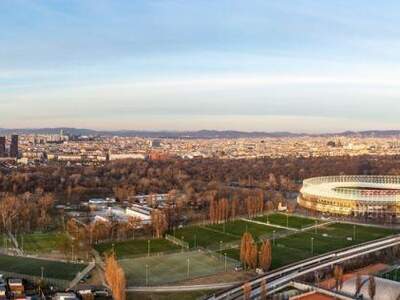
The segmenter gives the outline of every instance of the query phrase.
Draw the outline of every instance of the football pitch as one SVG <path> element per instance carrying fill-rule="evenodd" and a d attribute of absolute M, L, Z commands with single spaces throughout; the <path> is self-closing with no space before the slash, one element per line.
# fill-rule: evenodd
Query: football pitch
<path fill-rule="evenodd" d="M 276 268 L 320 254 L 347 247 L 384 237 L 396 233 L 395 230 L 373 227 L 340 223 L 336 223 L 321 227 L 316 230 L 312 229 L 308 231 L 295 233 L 282 238 L 277 239 L 273 245 L 272 254 L 272 269 Z M 239 249 L 230 249 L 225 251 L 227 255 L 235 259 L 239 258 Z"/>
<path fill-rule="evenodd" d="M 66 245 L 70 244 L 69 238 L 65 233 L 53 232 L 48 232 L 44 233 L 40 232 L 34 233 L 21 235 L 17 237 L 19 245 L 25 252 L 32 253 L 48 253 L 54 251 L 60 251 Z"/>
<path fill-rule="evenodd" d="M 64 280 L 72 280 L 76 275 L 79 271 L 83 270 L 87 266 L 84 264 L 79 264 L 54 261 L 39 259 L 24 257 L 14 256 L 0 255 L 0 272 L 9 272 L 27 275 L 40 277 L 43 267 L 43 274 L 45 278 L 48 278 Z"/>
<path fill-rule="evenodd" d="M 125 258 L 134 256 L 147 255 L 150 251 L 150 254 L 165 252 L 168 252 L 181 249 L 180 247 L 164 239 L 153 239 L 149 240 L 145 239 L 137 239 L 135 240 L 130 240 L 119 242 L 113 242 L 97 244 L 94 248 L 101 254 L 111 251 L 113 248 L 118 258 Z"/>
<path fill-rule="evenodd" d="M 323 223 L 324 222 L 320 220 L 303 217 L 292 215 L 288 215 L 280 213 L 272 213 L 274 214 L 265 215 L 260 217 L 256 217 L 254 220 L 275 225 L 297 229 L 301 229 L 304 228 Z"/>
<path fill-rule="evenodd" d="M 217 274 L 225 271 L 225 259 L 216 255 L 197 250 L 197 251 L 184 252 L 158 256 L 151 256 L 132 259 L 123 259 L 119 261 L 126 274 L 128 286 L 162 285 L 163 284 L 177 282 L 199 277 Z M 233 269 L 237 262 L 228 258 L 226 261 L 226 270 L 229 271 Z"/>
<path fill-rule="evenodd" d="M 232 243 L 239 243 L 244 232 L 250 232 L 256 240 L 262 237 L 272 237 L 274 233 L 281 233 L 285 231 L 284 229 L 273 227 L 266 224 L 259 224 L 243 220 L 237 220 L 225 223 L 200 226 L 191 226 L 176 230 L 173 234 L 178 238 L 187 242 L 191 248 L 200 246 L 206 248 L 218 249 L 219 246 L 224 247 L 224 245 Z"/>

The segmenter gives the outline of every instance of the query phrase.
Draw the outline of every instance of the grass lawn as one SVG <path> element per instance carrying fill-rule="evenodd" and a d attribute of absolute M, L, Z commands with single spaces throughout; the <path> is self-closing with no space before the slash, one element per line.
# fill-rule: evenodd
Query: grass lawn
<path fill-rule="evenodd" d="M 256 221 L 265 222 L 266 224 L 268 220 L 270 224 L 272 224 L 286 227 L 288 225 L 289 228 L 301 229 L 305 227 L 311 226 L 316 224 L 316 220 L 304 217 L 302 217 L 291 215 L 287 216 L 286 214 L 277 213 L 273 213 L 273 214 L 263 216 L 255 218 Z M 317 224 L 319 224 L 323 222 L 324 221 L 317 220 Z"/>
<path fill-rule="evenodd" d="M 380 238 L 395 233 L 396 231 L 389 229 L 385 229 L 365 226 L 357 225 L 355 231 L 356 235 L 356 239 L 352 241 L 353 235 L 353 225 L 349 224 L 338 224 L 340 223 L 318 228 L 316 234 L 314 230 L 305 232 L 301 232 L 276 240 L 272 250 L 272 269 L 274 269 L 309 257 L 320 254 L 358 244 Z M 237 259 L 239 258 L 239 249 L 231 249 L 226 251 L 228 256 Z M 313 254 L 311 251 L 311 238 L 313 238 Z M 351 237 L 351 240 L 346 239 Z"/>
<path fill-rule="evenodd" d="M 147 255 L 148 251 L 148 240 L 144 239 L 139 239 L 135 240 L 131 240 L 119 242 L 115 242 L 103 243 L 95 245 L 95 249 L 101 254 L 112 250 L 113 243 L 116 254 L 118 258 L 123 258 L 132 256 Z M 169 251 L 182 249 L 180 247 L 164 239 L 150 239 L 150 253 L 168 252 Z"/>
<path fill-rule="evenodd" d="M 53 261 L 23 257 L 13 256 L 0 255 L 0 271 L 17 273 L 22 274 L 34 276 L 41 276 L 41 267 L 45 268 L 44 269 L 44 277 L 56 279 L 67 280 L 72 280 L 78 272 L 84 269 L 87 266 L 83 264 L 76 264 Z"/>
<path fill-rule="evenodd" d="M 64 233 L 56 232 L 50 232 L 44 233 L 38 232 L 36 233 L 26 234 L 18 236 L 19 246 L 23 248 L 23 250 L 30 253 L 34 252 L 35 253 L 48 253 L 55 250 L 60 250 L 69 240 L 68 236 Z"/>
<path fill-rule="evenodd" d="M 225 234 L 222 232 L 211 230 L 198 226 L 191 226 L 182 228 L 170 233 L 171 235 L 175 235 L 175 237 L 183 240 L 189 243 L 189 245 L 191 248 L 199 246 L 206 248 L 212 246 L 218 245 L 221 241 L 224 243 L 239 241 L 240 237 Z"/>
<path fill-rule="evenodd" d="M 126 274 L 128 286 L 140 286 L 146 284 L 146 265 L 148 265 L 148 273 L 149 285 L 156 285 L 183 281 L 188 279 L 216 274 L 225 271 L 225 265 L 224 260 L 212 255 L 197 251 L 187 252 L 177 253 L 159 256 L 153 256 L 131 259 L 123 259 L 119 261 Z M 227 270 L 232 270 L 236 262 L 228 259 L 227 262 Z M 188 263 L 189 265 L 189 278 L 188 275 Z"/>
<path fill-rule="evenodd" d="M 243 233 L 247 231 L 251 233 L 254 239 L 258 239 L 260 236 L 267 235 L 272 237 L 273 231 L 278 232 L 283 231 L 283 229 L 276 228 L 271 226 L 258 224 L 241 220 L 237 220 L 232 222 L 228 222 L 224 224 L 219 224 L 209 225 L 206 227 L 216 230 L 220 232 L 224 232 L 228 234 L 236 236 L 239 241 L 243 234 Z"/>

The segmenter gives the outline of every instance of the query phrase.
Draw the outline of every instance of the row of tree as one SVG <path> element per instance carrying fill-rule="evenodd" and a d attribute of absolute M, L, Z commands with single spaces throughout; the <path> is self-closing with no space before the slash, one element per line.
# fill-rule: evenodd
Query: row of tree
<path fill-rule="evenodd" d="M 252 236 L 249 232 L 245 232 L 242 237 L 240 247 L 240 260 L 246 269 L 247 268 L 254 269 L 258 267 L 262 268 L 264 271 L 268 271 L 270 269 L 272 261 L 272 249 L 271 244 L 269 240 L 263 241 L 259 249 Z"/>
<path fill-rule="evenodd" d="M 243 212 L 240 208 L 245 206 L 246 212 L 245 210 L 246 215 L 250 218 L 263 213 L 267 208 L 268 210 L 272 207 L 268 205 L 265 206 L 264 194 L 261 192 L 259 192 L 255 195 L 251 195 L 245 198 L 243 203 L 236 197 L 230 200 L 224 198 L 217 200 L 213 198 L 210 199 L 209 210 L 209 219 L 211 224 L 215 224 L 225 222 L 234 219 Z"/>

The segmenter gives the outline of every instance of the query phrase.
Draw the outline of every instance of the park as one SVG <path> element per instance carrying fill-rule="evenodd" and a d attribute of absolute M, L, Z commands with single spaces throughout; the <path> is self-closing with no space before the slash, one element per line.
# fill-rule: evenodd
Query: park
<path fill-rule="evenodd" d="M 96 244 L 95 249 L 102 254 L 114 250 L 126 274 L 128 285 L 160 285 L 181 282 L 194 278 L 200 278 L 232 271 L 240 264 L 240 241 L 243 234 L 248 231 L 259 245 L 264 240 L 270 240 L 272 245 L 272 260 L 271 269 L 275 269 L 313 256 L 377 239 L 394 234 L 396 230 L 385 228 L 337 222 L 329 222 L 301 216 L 279 213 L 272 213 L 268 215 L 258 216 L 253 219 L 242 218 L 218 224 L 204 224 L 192 225 L 172 230 L 168 233 L 176 239 L 187 243 L 187 248 L 165 239 L 140 239 L 111 243 Z"/>

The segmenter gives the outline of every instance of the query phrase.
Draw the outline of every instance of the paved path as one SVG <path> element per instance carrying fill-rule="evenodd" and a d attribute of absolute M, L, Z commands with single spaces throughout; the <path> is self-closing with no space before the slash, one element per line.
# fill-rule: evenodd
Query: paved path
<path fill-rule="evenodd" d="M 134 287 L 127 287 L 126 290 L 128 292 L 175 292 L 188 291 L 211 290 L 222 289 L 231 287 L 238 284 L 240 282 L 232 282 L 228 283 L 219 283 L 211 284 L 195 285 L 191 285 L 169 286 L 156 286 Z"/>
<path fill-rule="evenodd" d="M 265 226 L 278 228 L 287 230 L 292 231 L 299 231 L 299 230 L 294 228 L 283 226 L 278 225 L 270 223 L 267 223 L 250 219 L 245 218 L 241 218 L 241 220 L 248 222 L 253 223 L 260 225 L 264 225 Z"/>
<path fill-rule="evenodd" d="M 74 279 L 70 282 L 69 289 L 71 289 L 76 286 L 83 277 L 94 269 L 95 265 L 96 265 L 95 262 L 91 262 L 85 269 L 78 273 Z"/>
<path fill-rule="evenodd" d="M 13 243 L 14 244 L 16 253 L 21 256 L 23 255 L 23 251 L 20 248 L 17 240 L 13 234 L 9 231 L 7 233 L 9 237 Z"/>

